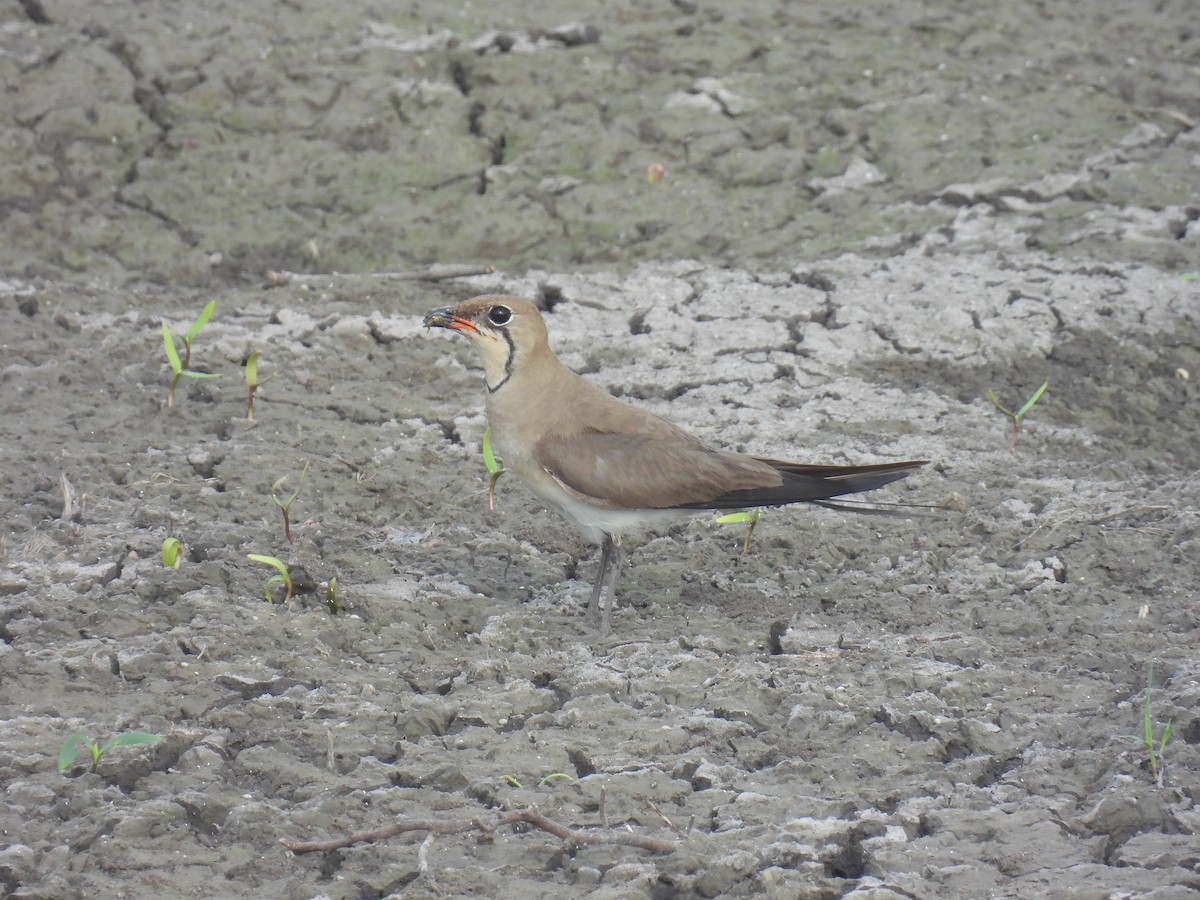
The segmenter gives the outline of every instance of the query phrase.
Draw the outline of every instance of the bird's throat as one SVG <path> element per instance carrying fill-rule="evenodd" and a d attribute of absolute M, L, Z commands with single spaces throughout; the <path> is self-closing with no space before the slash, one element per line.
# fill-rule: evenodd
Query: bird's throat
<path fill-rule="evenodd" d="M 512 376 L 515 364 L 516 349 L 511 337 L 507 332 L 501 332 L 501 340 L 498 344 L 490 346 L 482 355 L 485 374 L 485 381 L 489 392 L 494 393 L 506 384 Z"/>

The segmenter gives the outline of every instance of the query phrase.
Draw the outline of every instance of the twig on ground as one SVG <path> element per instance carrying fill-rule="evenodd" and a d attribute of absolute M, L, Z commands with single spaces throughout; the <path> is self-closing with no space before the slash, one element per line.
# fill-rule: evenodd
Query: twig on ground
<path fill-rule="evenodd" d="M 660 807 L 652 801 L 648 801 L 649 806 L 654 813 L 659 817 L 663 824 L 680 837 L 684 836 L 680 828 L 667 816 L 662 811 Z"/>
<path fill-rule="evenodd" d="M 373 273 L 356 273 L 351 277 L 360 278 L 377 278 L 398 280 L 436 281 L 492 274 L 496 271 L 495 267 L 486 265 L 435 265 L 423 270 Z M 338 277 L 332 273 L 299 273 L 288 271 L 267 271 L 265 277 L 267 287 L 276 287 L 288 284 L 292 281 L 311 278 Z"/>
<path fill-rule="evenodd" d="M 489 822 L 478 818 L 453 820 L 435 819 L 404 819 L 378 829 L 355 832 L 344 836 L 323 841 L 300 841 L 281 838 L 281 843 L 294 853 L 329 852 L 362 842 L 380 842 L 406 832 L 425 831 L 432 835 L 463 833 L 473 831 L 490 833 L 501 827 L 521 823 L 529 824 L 575 845 L 623 845 L 656 852 L 672 852 L 678 847 L 675 841 L 638 835 L 627 831 L 583 830 L 569 828 L 548 818 L 535 809 L 528 808 L 508 812 Z"/>
<path fill-rule="evenodd" d="M 1088 525 L 1099 525 L 1126 516 L 1151 512 L 1161 512 L 1170 510 L 1172 507 L 1165 505 L 1135 505 L 1104 515 L 1094 518 L 1087 522 Z"/>
<path fill-rule="evenodd" d="M 429 852 L 433 844 L 435 835 L 433 833 L 429 833 L 418 850 L 418 868 L 420 875 L 425 881 L 430 890 L 439 895 L 445 895 L 438 885 L 431 871 L 428 858 Z"/>
<path fill-rule="evenodd" d="M 1167 505 L 1156 505 L 1141 504 L 1126 507 L 1116 511 L 1098 516 L 1088 516 L 1085 509 L 1078 505 L 1059 514 L 1046 524 L 1039 524 L 1035 529 L 1015 543 L 1013 547 L 1019 547 L 1032 538 L 1041 536 L 1047 539 L 1061 528 L 1069 526 L 1097 526 L 1128 516 L 1152 513 L 1163 513 L 1172 511 L 1174 507 Z M 1137 530 L 1150 531 L 1150 526 L 1139 526 Z"/>
<path fill-rule="evenodd" d="M 63 471 L 60 475 L 60 485 L 63 496 L 63 509 L 60 517 L 62 521 L 82 521 L 82 503 L 76 495 L 72 484 Z"/>

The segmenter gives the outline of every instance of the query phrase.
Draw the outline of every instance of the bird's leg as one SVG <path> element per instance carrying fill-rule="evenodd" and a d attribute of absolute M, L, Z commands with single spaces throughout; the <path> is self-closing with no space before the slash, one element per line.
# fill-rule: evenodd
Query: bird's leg
<path fill-rule="evenodd" d="M 602 539 L 599 565 L 587 610 L 587 619 L 597 625 L 599 621 L 601 608 L 600 604 L 613 547 L 611 535 L 605 534 Z"/>
<path fill-rule="evenodd" d="M 619 537 L 611 539 L 612 546 L 610 551 L 609 570 L 606 586 L 607 602 L 602 602 L 602 613 L 600 631 L 602 636 L 607 636 L 611 629 L 611 617 L 616 605 L 616 585 L 623 563 L 623 551 Z"/>
<path fill-rule="evenodd" d="M 602 635 L 606 635 L 610 632 L 611 612 L 615 604 L 615 585 L 621 567 L 622 549 L 619 540 L 605 533 L 601 546 L 601 553 L 598 570 L 587 612 L 588 619 L 594 624 L 598 624 Z M 603 597 L 607 593 L 607 603 Z"/>

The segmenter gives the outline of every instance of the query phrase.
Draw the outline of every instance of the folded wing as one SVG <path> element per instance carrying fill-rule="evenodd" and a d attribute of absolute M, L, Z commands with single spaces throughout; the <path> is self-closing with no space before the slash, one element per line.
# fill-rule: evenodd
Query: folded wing
<path fill-rule="evenodd" d="M 828 466 L 799 464 L 713 450 L 698 441 L 673 439 L 643 434 L 621 434 L 587 431 L 571 437 L 545 437 L 534 449 L 534 459 L 577 499 L 610 509 L 731 509 L 823 501 L 834 497 L 871 490 L 900 479 L 924 463 L 920 461 L 861 466 Z"/>

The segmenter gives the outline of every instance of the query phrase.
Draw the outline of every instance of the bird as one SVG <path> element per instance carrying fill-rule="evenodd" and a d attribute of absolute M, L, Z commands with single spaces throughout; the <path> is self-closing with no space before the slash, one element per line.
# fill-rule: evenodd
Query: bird
<path fill-rule="evenodd" d="M 559 513 L 600 548 L 600 560 L 587 611 L 588 621 L 607 636 L 616 599 L 616 580 L 622 564 L 621 537 L 628 532 L 662 525 L 706 511 L 770 507 L 801 503 L 854 511 L 885 511 L 876 506 L 860 507 L 834 498 L 873 490 L 904 478 L 928 462 L 924 459 L 862 465 L 827 465 L 795 463 L 718 449 L 657 415 L 620 400 L 567 367 L 552 351 L 544 318 L 535 304 L 518 296 L 488 294 L 426 313 L 422 325 L 450 330 L 470 338 L 482 362 L 486 392 L 486 412 L 492 445 L 503 459 L 505 470 L 515 473 L 535 496 Z"/>

